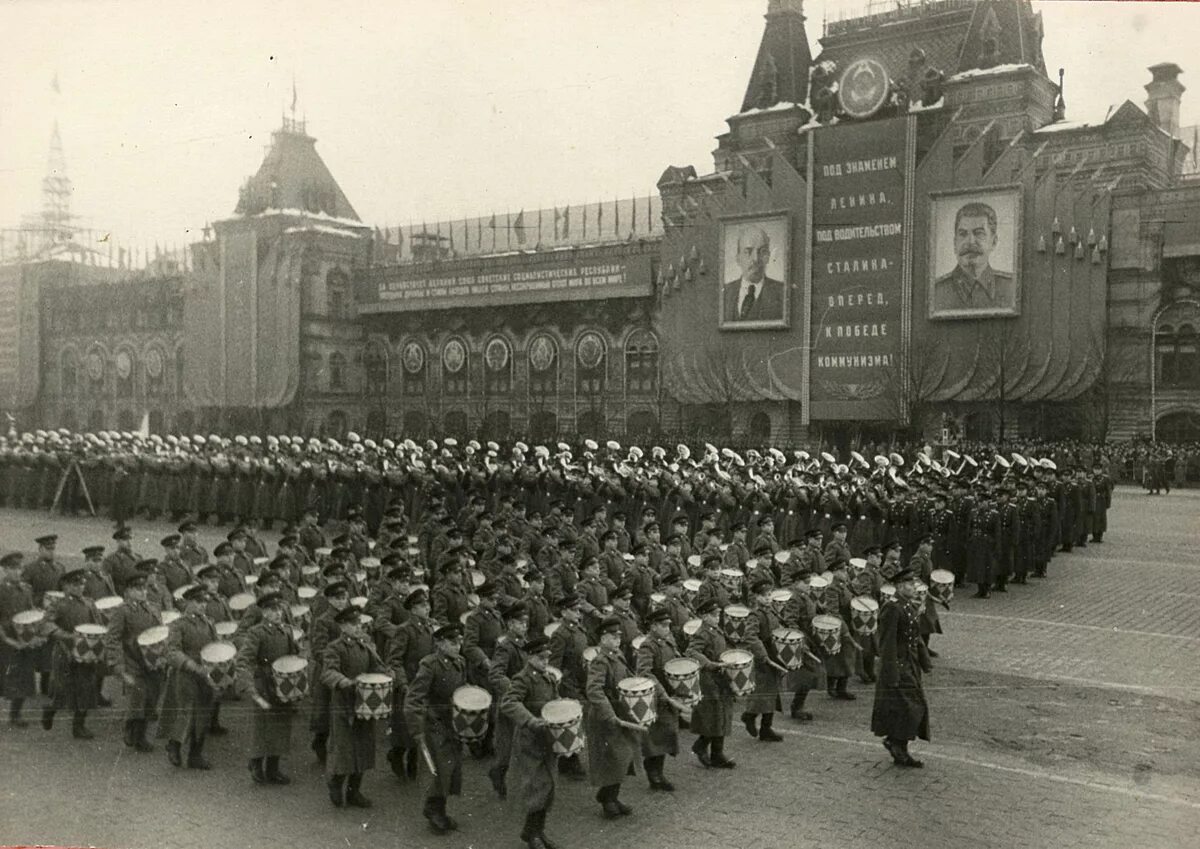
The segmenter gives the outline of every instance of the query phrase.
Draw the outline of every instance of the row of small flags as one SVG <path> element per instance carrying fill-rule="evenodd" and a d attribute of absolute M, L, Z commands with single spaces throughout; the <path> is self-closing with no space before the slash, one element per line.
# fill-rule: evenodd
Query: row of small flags
<path fill-rule="evenodd" d="M 137 270 L 155 267 L 173 266 L 174 271 L 194 270 L 189 249 L 175 245 L 165 246 L 157 242 L 153 248 L 121 247 L 106 233 L 95 231 L 81 231 L 61 234 L 56 238 L 39 231 L 27 231 L 16 229 L 0 232 L 0 262 L 36 261 L 40 259 L 68 258 L 83 265 L 129 270 Z"/>
<path fill-rule="evenodd" d="M 580 244 L 590 240 L 633 238 L 661 234 L 661 202 L 656 196 L 646 196 L 596 203 L 492 215 L 479 218 L 375 229 L 376 243 L 382 256 L 411 258 L 414 248 L 437 246 L 452 255 L 521 248 L 552 247 L 561 244 Z"/>

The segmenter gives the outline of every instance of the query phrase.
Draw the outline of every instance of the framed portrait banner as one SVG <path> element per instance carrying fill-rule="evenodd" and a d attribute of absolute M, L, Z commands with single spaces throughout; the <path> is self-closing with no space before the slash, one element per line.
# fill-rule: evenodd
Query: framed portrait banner
<path fill-rule="evenodd" d="M 1020 315 L 1020 275 L 1021 191 L 1017 185 L 960 190 L 932 195 L 930 201 L 928 302 L 930 319 L 973 319 Z"/>
<path fill-rule="evenodd" d="M 789 327 L 791 277 L 791 220 L 788 212 L 770 212 L 724 218 L 719 222 L 720 270 L 721 292 L 718 300 L 718 327 L 722 330 L 780 329 Z"/>

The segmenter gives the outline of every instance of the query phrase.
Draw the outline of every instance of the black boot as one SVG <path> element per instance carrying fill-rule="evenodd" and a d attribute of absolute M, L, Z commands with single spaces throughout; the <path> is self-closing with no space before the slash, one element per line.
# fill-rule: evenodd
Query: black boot
<path fill-rule="evenodd" d="M 427 797 L 422 812 L 430 824 L 433 831 L 438 834 L 444 834 L 453 829 L 444 810 L 445 799 L 441 797 Z"/>
<path fill-rule="evenodd" d="M 783 737 L 772 730 L 774 713 L 762 714 L 758 739 L 765 742 L 778 742 L 783 740 Z"/>
<path fill-rule="evenodd" d="M 124 744 L 128 747 L 134 747 L 136 740 L 136 720 L 126 720 L 124 724 Z"/>
<path fill-rule="evenodd" d="M 908 740 L 899 741 L 899 744 L 903 760 L 902 765 L 911 768 L 921 768 L 924 766 L 923 762 L 912 757 L 908 750 Z"/>
<path fill-rule="evenodd" d="M 535 813 L 536 821 L 536 835 L 540 838 L 543 849 L 560 849 L 545 833 L 545 827 L 547 815 L 547 809 L 543 808 Z M 537 849 L 537 847 L 532 848 Z"/>
<path fill-rule="evenodd" d="M 289 777 L 283 774 L 280 770 L 280 760 L 279 756 L 270 756 L 265 759 L 265 776 L 268 783 L 279 785 L 287 785 L 291 783 Z"/>
<path fill-rule="evenodd" d="M 927 652 L 932 659 L 939 656 L 937 652 L 930 648 L 930 639 L 931 635 L 927 634 L 922 635 L 922 640 L 927 650 Z"/>
<path fill-rule="evenodd" d="M 189 748 L 187 763 L 187 767 L 191 769 L 206 770 L 211 769 L 211 765 L 203 756 L 203 742 L 192 742 Z"/>
<path fill-rule="evenodd" d="M 87 711 L 75 711 L 73 717 L 72 734 L 74 738 L 87 740 L 94 739 L 94 734 L 85 726 Z"/>
<path fill-rule="evenodd" d="M 664 772 L 665 758 L 664 754 L 648 760 L 653 761 L 653 765 L 654 771 L 652 777 L 651 788 L 666 792 L 673 792 L 675 788 L 672 782 L 665 778 Z"/>
<path fill-rule="evenodd" d="M 741 720 L 750 736 L 756 738 L 758 737 L 758 730 L 756 724 L 757 715 L 750 713 L 741 713 Z"/>
<path fill-rule="evenodd" d="M 148 721 L 144 719 L 135 720 L 134 737 L 135 735 L 134 748 L 140 753 L 146 753 L 154 751 L 154 746 L 148 741 L 146 737 Z"/>
<path fill-rule="evenodd" d="M 994 588 L 995 592 L 1007 592 L 1007 585 L 1008 577 L 1001 577 L 996 580 Z"/>
<path fill-rule="evenodd" d="M 21 713 L 24 701 L 24 698 L 13 698 L 10 703 L 9 722 L 10 725 L 17 728 L 24 728 L 28 726 L 28 722 L 21 717 Z"/>
<path fill-rule="evenodd" d="M 806 689 L 798 689 L 794 695 L 790 707 L 790 714 L 791 718 L 801 721 L 812 721 L 813 717 L 811 713 L 804 710 L 806 699 L 809 691 Z"/>
<path fill-rule="evenodd" d="M 848 677 L 839 677 L 837 680 L 835 698 L 842 700 L 856 700 L 856 695 L 847 690 Z"/>
<path fill-rule="evenodd" d="M 43 709 L 41 717 L 41 724 L 44 730 L 52 730 L 56 711 L 50 707 L 46 709 Z"/>
<path fill-rule="evenodd" d="M 401 780 L 406 780 L 404 759 L 405 753 L 405 749 L 394 747 L 388 750 L 386 758 L 394 775 Z"/>
<path fill-rule="evenodd" d="M 344 789 L 345 775 L 336 774 L 331 776 L 327 781 L 327 787 L 330 800 L 334 806 L 340 808 L 345 804 L 345 796 Z"/>
<path fill-rule="evenodd" d="M 316 755 L 320 764 L 324 765 L 327 758 L 327 744 L 328 734 L 322 733 L 318 733 L 314 735 L 311 745 L 312 750 Z"/>
<path fill-rule="evenodd" d="M 977 591 L 973 597 L 976 598 L 985 599 L 990 597 L 990 589 L 987 582 L 977 584 Z"/>
<path fill-rule="evenodd" d="M 348 806 L 360 808 L 370 808 L 372 805 L 371 801 L 360 792 L 363 776 L 362 772 L 350 774 L 348 781 L 348 785 L 345 800 Z"/>
<path fill-rule="evenodd" d="M 507 798 L 506 776 L 507 769 L 506 764 L 497 764 L 488 770 L 488 775 L 494 790 L 499 798 L 503 800 Z"/>
<path fill-rule="evenodd" d="M 711 759 L 713 767 L 729 769 L 735 768 L 736 764 L 733 760 L 726 758 L 723 751 L 724 743 L 724 737 L 712 737 L 711 740 L 711 746 L 712 752 Z"/>
<path fill-rule="evenodd" d="M 214 706 L 208 733 L 213 736 L 223 736 L 227 734 L 228 730 L 220 724 L 220 704 L 218 701 Z"/>
<path fill-rule="evenodd" d="M 538 827 L 538 819 L 537 812 L 530 812 L 526 814 L 520 835 L 520 839 L 533 849 L 538 849 L 539 845 L 544 848 L 544 843 L 541 843 L 540 834 Z"/>
<path fill-rule="evenodd" d="M 418 750 L 414 747 L 407 750 L 404 757 L 405 769 L 405 773 L 408 778 L 412 780 L 416 779 L 418 773 L 419 757 Z"/>
<path fill-rule="evenodd" d="M 633 813 L 633 809 L 620 801 L 619 796 L 621 785 L 616 785 L 610 796 L 612 803 L 615 805 L 621 816 L 628 816 Z"/>
<path fill-rule="evenodd" d="M 181 745 L 178 741 L 170 740 L 166 745 L 166 750 L 169 762 L 176 767 L 182 767 Z"/>
<path fill-rule="evenodd" d="M 693 752 L 704 767 L 708 768 L 713 765 L 709 753 L 709 738 L 702 736 L 697 738 L 691 748 Z"/>
<path fill-rule="evenodd" d="M 614 819 L 622 816 L 621 810 L 617 805 L 613 797 L 613 792 L 614 788 L 619 788 L 619 785 L 607 785 L 599 789 L 595 797 L 597 802 L 601 803 L 602 811 L 602 816 L 606 819 Z"/>
<path fill-rule="evenodd" d="M 458 829 L 458 824 L 448 813 L 446 809 L 447 801 L 446 797 L 439 797 L 438 802 L 438 808 L 441 816 L 446 826 L 447 830 L 453 831 Z"/>
<path fill-rule="evenodd" d="M 263 785 L 267 783 L 266 778 L 264 773 L 263 762 L 262 758 L 250 758 L 248 764 L 249 770 L 254 784 Z"/>

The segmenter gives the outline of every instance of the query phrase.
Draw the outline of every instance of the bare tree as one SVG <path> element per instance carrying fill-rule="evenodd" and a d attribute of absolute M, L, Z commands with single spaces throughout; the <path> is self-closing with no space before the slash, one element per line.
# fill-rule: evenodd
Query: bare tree
<path fill-rule="evenodd" d="M 1008 422 L 1012 419 L 1011 405 L 1015 399 L 1013 390 L 1024 375 L 1030 359 L 1030 348 L 1027 339 L 1013 320 L 1000 318 L 983 320 L 978 323 L 980 344 L 979 353 L 979 373 L 985 376 L 986 384 L 981 393 L 981 397 L 987 400 L 993 411 L 998 428 L 997 439 L 1001 444 L 1005 441 Z"/>
<path fill-rule="evenodd" d="M 933 400 L 948 366 L 949 354 L 943 343 L 933 334 L 912 337 L 905 358 L 893 360 L 893 365 L 883 369 L 884 387 L 883 399 L 890 419 L 906 440 L 920 440 L 923 436 L 925 427 L 933 413 Z"/>

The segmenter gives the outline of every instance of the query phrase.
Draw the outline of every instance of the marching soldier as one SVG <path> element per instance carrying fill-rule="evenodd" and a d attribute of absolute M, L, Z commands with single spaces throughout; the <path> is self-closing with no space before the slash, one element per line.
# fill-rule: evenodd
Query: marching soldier
<path fill-rule="evenodd" d="M 656 680 L 662 692 L 656 699 L 656 718 L 641 742 L 643 764 L 651 790 L 673 792 L 675 787 L 664 775 L 665 756 L 675 757 L 679 750 L 678 734 L 680 714 L 686 712 L 683 704 L 669 697 L 669 683 L 664 670 L 665 663 L 680 656 L 672 634 L 672 620 L 670 612 L 663 607 L 649 614 L 648 626 L 649 632 L 637 650 L 636 675 Z"/>
<path fill-rule="evenodd" d="M 525 657 L 522 647 L 528 633 L 527 609 L 519 602 L 506 608 L 503 612 L 505 631 L 495 646 L 488 674 L 488 687 L 493 697 L 493 703 L 498 708 L 514 676 L 525 666 Z M 512 751 L 513 728 L 510 720 L 497 710 L 496 730 L 494 735 L 496 759 L 488 774 L 494 788 L 501 800 L 507 797 L 506 776 Z"/>
<path fill-rule="evenodd" d="M 163 717 L 170 725 L 167 749 L 168 759 L 176 768 L 182 765 L 182 747 L 187 744 L 187 768 L 207 770 L 212 767 L 203 755 L 203 748 L 212 723 L 217 688 L 209 676 L 200 654 L 202 648 L 218 639 L 213 623 L 204 612 L 208 594 L 203 586 L 193 586 L 183 593 L 184 615 L 170 626 L 168 641 L 168 662 L 172 669 L 170 685 L 174 690 L 172 703 L 174 710 L 169 712 L 164 704 Z"/>
<path fill-rule="evenodd" d="M 128 577 L 125 584 L 124 603 L 113 611 L 108 626 L 108 665 L 123 683 L 127 702 L 124 735 L 125 745 L 143 753 L 154 750 L 146 736 L 148 725 L 155 714 L 162 685 L 162 673 L 149 662 L 138 643 L 138 638 L 143 632 L 160 624 L 159 611 L 150 605 L 147 599 L 147 574 Z"/>
<path fill-rule="evenodd" d="M 138 573 L 137 564 L 142 558 L 132 551 L 132 531 L 127 527 L 120 527 L 113 533 L 112 538 L 116 543 L 116 548 L 103 560 L 103 570 L 110 578 L 114 587 L 118 593 L 123 593 L 125 581 Z"/>
<path fill-rule="evenodd" d="M 724 755 L 724 739 L 732 731 L 733 691 L 720 659 L 721 655 L 727 648 L 725 637 L 719 627 L 721 610 L 716 599 L 711 598 L 697 605 L 697 613 L 702 620 L 702 625 L 688 643 L 687 656 L 701 664 L 701 701 L 692 711 L 691 730 L 699 736 L 691 748 L 705 767 L 734 768 L 736 764 Z"/>
<path fill-rule="evenodd" d="M 16 552 L 5 555 L 0 561 L 0 567 L 3 571 L 3 580 L 0 584 L 0 658 L 0 693 L 10 701 L 9 724 L 15 728 L 25 728 L 28 724 L 21 715 L 24 702 L 37 694 L 36 677 L 41 652 L 46 643 L 46 637 L 39 633 L 26 641 L 18 639 L 13 624 L 15 614 L 34 608 L 32 587 L 21 578 L 22 553 Z"/>
<path fill-rule="evenodd" d="M 208 562 L 209 555 L 207 550 L 198 543 L 197 536 L 197 524 L 193 521 L 188 520 L 179 525 L 177 530 L 180 536 L 179 549 L 180 559 L 193 571 Z"/>
<path fill-rule="evenodd" d="M 781 711 L 780 684 L 788 670 L 779 657 L 773 634 L 782 624 L 770 597 L 773 584 L 768 579 L 760 579 L 751 586 L 750 597 L 753 608 L 747 627 L 745 641 L 747 647 L 754 656 L 755 691 L 746 698 L 742 721 L 751 736 L 765 742 L 779 742 L 784 739 L 772 728 L 775 712 Z"/>
<path fill-rule="evenodd" d="M 415 779 L 418 768 L 418 754 L 415 735 L 407 724 L 404 703 L 409 682 L 415 677 L 421 659 L 433 651 L 433 634 L 438 626 L 430 617 L 430 607 L 427 592 L 420 587 L 411 591 L 404 599 L 404 605 L 408 613 L 407 619 L 390 634 L 387 644 L 387 660 L 395 681 L 391 729 L 391 744 L 387 757 L 393 772 L 399 778 Z"/>
<path fill-rule="evenodd" d="M 89 652 L 76 650 L 75 643 L 79 638 L 74 629 L 80 625 L 99 625 L 100 619 L 93 601 L 84 595 L 85 569 L 74 569 L 64 575 L 59 586 L 66 596 L 54 606 L 49 634 L 53 641 L 53 651 L 50 686 L 51 706 L 42 711 L 42 727 L 51 730 L 56 711 L 65 709 L 73 711 L 72 735 L 77 739 L 93 739 L 94 735 L 86 726 L 87 713 L 98 705 L 97 675 L 103 649 L 101 640 Z"/>
<path fill-rule="evenodd" d="M 633 809 L 619 801 L 621 783 L 627 774 L 635 774 L 635 756 L 639 749 L 640 735 L 645 732 L 618 691 L 617 684 L 632 675 L 621 654 L 621 621 L 614 616 L 600 622 L 599 651 L 588 667 L 587 691 L 587 709 L 585 713 L 585 733 L 588 758 L 588 773 L 591 784 L 599 789 L 595 799 L 601 804 L 604 817 L 610 819 L 631 814 Z M 656 683 L 656 690 L 661 691 L 661 685 Z"/>
<path fill-rule="evenodd" d="M 293 700 L 283 698 L 275 680 L 272 664 L 281 657 L 300 654 L 291 626 L 284 623 L 285 599 L 279 592 L 266 592 L 257 599 L 256 606 L 262 615 L 260 621 L 247 629 L 242 636 L 237 663 L 237 685 L 239 694 L 253 700 L 251 747 L 249 769 L 253 783 L 287 785 L 291 780 L 280 771 L 280 759 L 290 753 L 292 727 L 297 710 Z"/>
<path fill-rule="evenodd" d="M 311 747 L 321 764 L 326 764 L 327 746 L 330 733 L 331 690 L 324 680 L 322 665 L 326 647 L 340 636 L 341 630 L 335 616 L 349 607 L 349 586 L 343 581 L 335 580 L 326 585 L 321 594 L 326 606 L 319 613 L 315 608 L 311 615 L 309 638 L 313 686 L 310 722 L 310 731 L 313 735 Z"/>
<path fill-rule="evenodd" d="M 582 625 L 582 611 L 583 599 L 573 594 L 559 600 L 560 623 L 553 633 L 550 640 L 551 662 L 563 675 L 561 690 L 563 697 L 584 701 L 587 683 L 587 667 L 583 656 L 588 644 L 587 635 Z M 582 778 L 585 773 L 579 761 L 579 755 L 559 759 L 559 773 L 572 778 Z"/>

